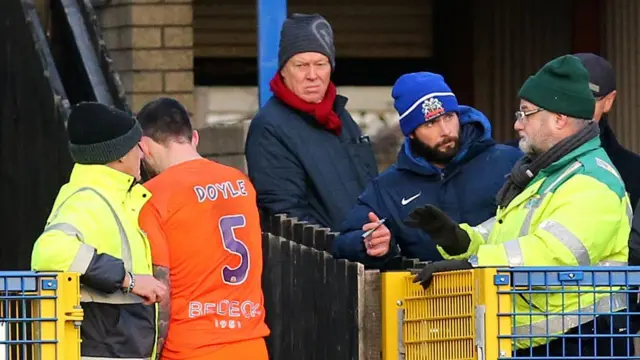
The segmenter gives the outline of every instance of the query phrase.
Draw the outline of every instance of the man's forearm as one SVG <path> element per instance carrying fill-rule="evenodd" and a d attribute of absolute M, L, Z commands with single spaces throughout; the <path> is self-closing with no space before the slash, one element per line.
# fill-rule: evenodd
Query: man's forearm
<path fill-rule="evenodd" d="M 168 333 L 171 311 L 170 290 L 169 291 L 159 304 L 158 322 L 157 326 L 158 330 L 157 345 L 156 359 L 161 359 L 162 352 Z M 153 265 L 153 269 L 154 277 L 163 283 L 169 290 L 170 288 L 170 284 L 169 269 L 165 267 Z"/>
<path fill-rule="evenodd" d="M 100 254 L 94 253 L 94 254 L 87 268 L 84 273 L 80 278 L 81 283 L 90 287 L 108 294 L 112 294 L 121 289 L 126 273 L 123 262 L 122 260 L 104 253 Z"/>

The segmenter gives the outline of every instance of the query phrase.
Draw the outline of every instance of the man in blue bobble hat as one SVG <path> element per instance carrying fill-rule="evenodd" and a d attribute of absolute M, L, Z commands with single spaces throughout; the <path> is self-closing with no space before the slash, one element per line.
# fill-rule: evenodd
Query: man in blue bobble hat
<path fill-rule="evenodd" d="M 491 126 L 489 120 L 478 110 L 458 104 L 456 97 L 441 75 L 428 72 L 404 74 L 396 82 L 392 91 L 394 106 L 399 115 L 400 127 L 406 138 L 394 165 L 370 182 L 341 228 L 341 234 L 333 244 L 333 256 L 360 262 L 372 267 L 384 268 L 386 261 L 397 255 L 428 261 L 435 261 L 443 259 L 426 232 L 406 226 L 403 222 L 413 209 L 429 204 L 436 206 L 457 221 L 477 224 L 494 215 L 496 208 L 495 196 L 513 166 L 523 154 L 519 149 L 495 143 L 491 136 Z M 369 234 L 364 234 L 371 229 L 376 229 Z M 378 226 L 383 218 L 385 223 Z"/>

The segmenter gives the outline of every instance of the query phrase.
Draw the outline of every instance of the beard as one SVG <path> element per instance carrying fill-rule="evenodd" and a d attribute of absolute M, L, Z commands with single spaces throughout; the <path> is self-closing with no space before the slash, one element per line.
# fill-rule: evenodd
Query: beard
<path fill-rule="evenodd" d="M 139 182 L 143 183 L 149 180 L 158 175 L 159 174 L 155 171 L 154 171 L 152 167 L 143 160 L 142 159 L 140 166 L 141 181 Z"/>
<path fill-rule="evenodd" d="M 522 151 L 531 158 L 535 158 L 541 155 L 541 154 L 545 152 L 537 146 L 533 144 L 532 139 L 526 136 L 521 136 L 521 137 L 518 144 L 521 151 Z"/>
<path fill-rule="evenodd" d="M 414 155 L 422 158 L 428 162 L 439 164 L 447 164 L 455 157 L 459 150 L 460 146 L 459 137 L 449 137 L 445 138 L 433 146 L 428 146 L 416 138 L 410 138 L 410 146 L 411 150 Z M 454 147 L 449 147 L 444 150 L 439 150 L 439 148 L 448 143 L 453 143 Z"/>

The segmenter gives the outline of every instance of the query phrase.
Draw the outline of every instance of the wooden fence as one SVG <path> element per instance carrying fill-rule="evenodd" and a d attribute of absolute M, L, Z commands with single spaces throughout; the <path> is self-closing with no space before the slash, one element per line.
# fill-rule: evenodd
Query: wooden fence
<path fill-rule="evenodd" d="M 381 358 L 381 341 L 380 272 L 376 270 L 366 270 L 363 264 L 335 259 L 330 255 L 331 246 L 337 235 L 328 229 L 298 221 L 282 215 L 263 217 L 263 287 L 267 320 L 272 333 L 267 339 L 270 357 L 274 360 L 314 359 L 321 360 L 377 360 Z M 396 259 L 394 267 L 401 269 L 419 267 L 417 260 Z"/>

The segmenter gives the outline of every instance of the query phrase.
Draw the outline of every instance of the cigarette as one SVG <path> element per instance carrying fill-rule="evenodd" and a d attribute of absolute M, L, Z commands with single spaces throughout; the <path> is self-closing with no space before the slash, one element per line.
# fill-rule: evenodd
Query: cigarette
<path fill-rule="evenodd" d="M 362 238 L 364 239 L 368 237 L 369 236 L 381 226 L 386 220 L 386 218 L 382 218 L 384 219 L 380 219 L 377 223 L 377 226 L 374 228 L 369 230 L 362 234 Z"/>

